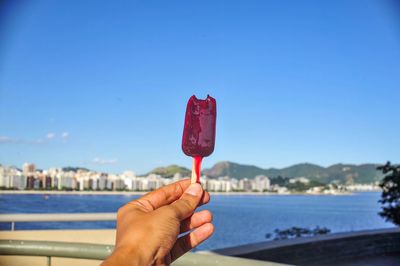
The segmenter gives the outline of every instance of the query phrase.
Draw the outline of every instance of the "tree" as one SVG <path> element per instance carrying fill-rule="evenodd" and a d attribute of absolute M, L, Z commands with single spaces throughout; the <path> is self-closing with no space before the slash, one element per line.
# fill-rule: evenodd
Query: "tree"
<path fill-rule="evenodd" d="M 382 180 L 379 185 L 382 189 L 381 199 L 379 201 L 382 205 L 382 211 L 378 213 L 387 221 L 389 221 L 399 226 L 400 226 L 400 165 L 392 165 L 389 161 L 385 165 L 379 166 L 378 165 L 377 170 L 381 170 L 385 176 Z"/>
<path fill-rule="evenodd" d="M 266 234 L 266 238 L 276 240 L 280 240 L 297 238 L 304 237 L 309 237 L 328 234 L 332 231 L 326 227 L 322 227 L 316 226 L 314 229 L 298 227 L 293 227 L 286 229 L 280 230 L 282 229 L 275 229 L 274 231 L 274 235 L 270 233 Z"/>

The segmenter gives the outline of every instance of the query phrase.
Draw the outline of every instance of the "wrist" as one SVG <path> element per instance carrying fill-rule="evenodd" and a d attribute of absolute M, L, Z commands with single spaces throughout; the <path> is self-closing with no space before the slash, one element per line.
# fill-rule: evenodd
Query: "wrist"
<path fill-rule="evenodd" d="M 117 247 L 119 248 L 115 248 L 111 255 L 100 265 L 104 266 L 113 265 L 130 266 L 145 265 L 145 261 L 142 259 L 144 259 L 141 255 L 141 254 L 137 249 L 131 248 Z"/>

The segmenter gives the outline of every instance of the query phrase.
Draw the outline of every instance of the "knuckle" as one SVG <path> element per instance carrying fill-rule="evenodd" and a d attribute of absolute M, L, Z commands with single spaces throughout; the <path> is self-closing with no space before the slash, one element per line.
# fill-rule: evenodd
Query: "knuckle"
<path fill-rule="evenodd" d="M 195 207 L 193 203 L 189 200 L 184 198 L 182 199 L 180 199 L 179 202 L 180 203 L 179 206 L 186 212 L 190 212 L 194 211 Z"/>
<path fill-rule="evenodd" d="M 186 199 L 185 200 L 184 198 L 180 200 L 180 206 L 181 204 L 182 208 L 187 209 L 191 209 L 192 207 L 192 205 L 190 201 Z"/>
<path fill-rule="evenodd" d="M 177 182 L 175 186 L 175 191 L 177 195 L 182 195 L 184 191 L 184 190 L 181 183 L 179 182 Z"/>
<path fill-rule="evenodd" d="M 119 208 L 117 212 L 117 219 L 119 219 L 124 216 L 125 210 L 124 206 L 123 206 Z"/>

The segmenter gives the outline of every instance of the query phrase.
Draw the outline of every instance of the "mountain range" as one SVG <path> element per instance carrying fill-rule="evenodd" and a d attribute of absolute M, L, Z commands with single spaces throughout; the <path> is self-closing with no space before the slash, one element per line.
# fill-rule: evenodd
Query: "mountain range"
<path fill-rule="evenodd" d="M 315 164 L 307 163 L 302 163 L 283 168 L 268 168 L 266 169 L 251 165 L 245 165 L 227 161 L 223 161 L 215 164 L 213 167 L 203 170 L 203 174 L 214 178 L 224 176 L 241 179 L 242 178 L 253 178 L 258 175 L 265 175 L 273 179 L 279 176 L 284 177 L 305 177 L 309 179 L 323 183 L 329 183 L 333 181 L 344 183 L 369 183 L 378 181 L 383 177 L 382 173 L 376 170 L 377 164 L 370 163 L 357 165 L 353 164 L 335 164 L 328 167 L 323 167 Z M 186 168 L 175 165 L 157 168 L 149 173 L 154 173 L 159 174 L 165 177 L 171 177 L 176 173 L 180 173 L 184 176 L 190 175 L 190 170 Z"/>

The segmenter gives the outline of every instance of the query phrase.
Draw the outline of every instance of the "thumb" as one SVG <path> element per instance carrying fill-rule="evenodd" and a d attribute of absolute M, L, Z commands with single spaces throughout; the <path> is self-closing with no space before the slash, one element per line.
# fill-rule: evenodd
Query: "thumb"
<path fill-rule="evenodd" d="M 194 211 L 197 207 L 198 206 L 203 194 L 203 190 L 200 184 L 196 183 L 194 183 L 189 186 L 178 200 L 168 206 L 168 207 L 174 216 L 176 218 L 181 221 L 187 218 L 192 215 Z"/>

